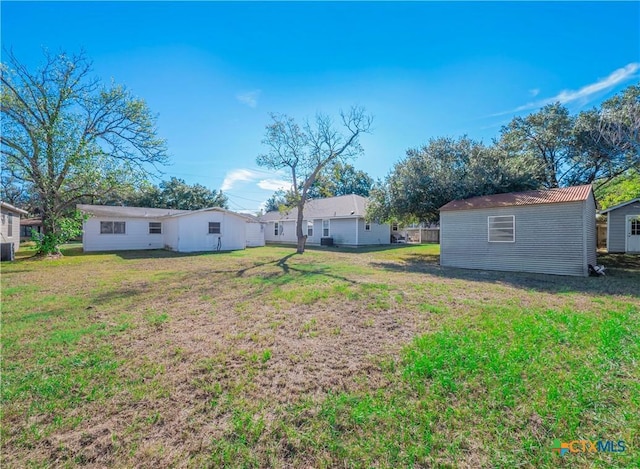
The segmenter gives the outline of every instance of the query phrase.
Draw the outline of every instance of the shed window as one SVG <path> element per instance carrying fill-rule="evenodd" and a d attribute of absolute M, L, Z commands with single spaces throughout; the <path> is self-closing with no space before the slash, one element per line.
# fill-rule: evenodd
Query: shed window
<path fill-rule="evenodd" d="M 149 222 L 149 234 L 161 234 L 162 232 L 162 223 L 160 222 Z"/>
<path fill-rule="evenodd" d="M 633 236 L 637 236 L 640 235 L 640 220 L 636 219 L 632 220 L 631 221 L 631 233 L 629 233 Z"/>
<path fill-rule="evenodd" d="M 514 214 L 509 216 L 488 216 L 488 242 L 515 242 L 515 218 Z"/>
<path fill-rule="evenodd" d="M 392 226 L 392 231 L 398 231 L 398 223 L 393 223 Z"/>
<path fill-rule="evenodd" d="M 10 211 L 8 214 L 8 229 L 7 233 L 8 237 L 12 237 L 13 235 L 13 215 Z"/>
<path fill-rule="evenodd" d="M 100 234 L 126 234 L 126 222 L 120 221 L 100 221 Z"/>
<path fill-rule="evenodd" d="M 365 231 L 370 231 L 371 229 L 371 225 L 369 221 L 365 221 L 365 225 L 364 227 Z"/>
<path fill-rule="evenodd" d="M 330 235 L 330 220 L 326 219 L 322 221 L 323 237 L 329 237 Z"/>
<path fill-rule="evenodd" d="M 308 221 L 307 224 L 307 236 L 309 237 L 313 237 L 313 227 L 314 229 L 313 221 Z"/>
<path fill-rule="evenodd" d="M 281 233 L 281 229 L 279 222 L 275 222 L 274 225 L 274 235 L 277 236 Z"/>
<path fill-rule="evenodd" d="M 208 233 L 211 234 L 221 234 L 221 223 L 219 222 L 209 222 L 208 225 Z"/>

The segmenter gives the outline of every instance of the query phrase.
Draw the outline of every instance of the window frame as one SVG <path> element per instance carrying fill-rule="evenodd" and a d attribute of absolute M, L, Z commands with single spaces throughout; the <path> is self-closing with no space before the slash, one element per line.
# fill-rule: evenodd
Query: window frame
<path fill-rule="evenodd" d="M 399 227 L 397 222 L 393 223 L 392 222 L 391 229 L 393 231 L 399 231 Z"/>
<path fill-rule="evenodd" d="M 364 225 L 364 231 L 369 232 L 371 231 L 371 222 L 365 220 Z"/>
<path fill-rule="evenodd" d="M 148 225 L 148 233 L 151 234 L 162 234 L 162 222 L 149 222 Z M 152 225 L 158 225 L 153 227 L 152 226 Z M 157 231 L 151 231 L 153 230 L 159 230 Z"/>
<path fill-rule="evenodd" d="M 326 238 L 331 236 L 330 233 L 330 219 L 323 219 L 322 222 L 322 237 Z M 326 233 L 325 235 L 325 231 L 326 229 Z"/>
<path fill-rule="evenodd" d="M 218 221 L 209 221 L 208 224 L 208 233 L 206 234 L 213 235 L 221 235 L 222 233 L 222 223 Z M 218 231 L 212 231 L 212 228 L 215 229 L 215 224 L 219 225 L 217 227 Z"/>
<path fill-rule="evenodd" d="M 8 212 L 7 217 L 8 221 L 7 236 L 9 237 L 13 237 L 13 214 L 12 212 Z"/>
<path fill-rule="evenodd" d="M 126 221 L 100 221 L 100 235 L 126 235 Z M 111 226 L 111 231 L 107 232 L 103 231 L 104 226 Z M 123 226 L 121 231 L 116 232 L 116 224 Z"/>
<path fill-rule="evenodd" d="M 490 243 L 516 243 L 516 224 L 515 215 L 494 215 L 492 216 L 487 216 L 487 241 Z M 511 218 L 512 236 L 512 240 L 496 240 L 491 238 L 492 230 L 492 220 L 498 218 Z M 494 227 L 494 233 L 498 229 Z"/>
<path fill-rule="evenodd" d="M 275 221 L 274 224 L 274 236 L 280 236 L 281 234 L 281 227 L 278 221 Z"/>
<path fill-rule="evenodd" d="M 307 236 L 308 238 L 312 238 L 313 237 L 314 229 L 314 225 L 313 221 L 307 221 Z"/>

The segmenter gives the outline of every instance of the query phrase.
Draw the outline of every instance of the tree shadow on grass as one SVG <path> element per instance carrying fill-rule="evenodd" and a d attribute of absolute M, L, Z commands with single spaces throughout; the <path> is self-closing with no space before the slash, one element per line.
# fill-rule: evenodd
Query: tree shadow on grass
<path fill-rule="evenodd" d="M 578 277 L 530 273 L 467 269 L 439 266 L 439 255 L 425 255 L 415 254 L 404 258 L 402 263 L 381 261 L 371 263 L 371 267 L 397 272 L 423 273 L 438 277 L 479 282 L 498 283 L 507 284 L 513 287 L 550 293 L 564 294 L 569 293 L 621 295 L 627 296 L 640 297 L 640 256 L 599 256 L 598 263 L 607 266 L 606 276 L 600 277 Z"/>

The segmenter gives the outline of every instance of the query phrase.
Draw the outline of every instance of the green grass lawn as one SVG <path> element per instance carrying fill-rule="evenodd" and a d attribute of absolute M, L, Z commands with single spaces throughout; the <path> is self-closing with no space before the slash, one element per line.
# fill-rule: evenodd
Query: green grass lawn
<path fill-rule="evenodd" d="M 2 264 L 2 467 L 141 467 L 640 467 L 640 259 L 629 256 L 604 256 L 598 261 L 608 266 L 606 278 L 576 278 L 439 268 L 437 245 L 403 246 L 362 250 L 313 249 L 296 256 L 292 248 L 268 247 L 228 253 L 189 255 L 161 251 L 83 254 L 78 245 L 68 247 L 62 260 L 32 260 L 29 248 L 20 250 L 17 261 Z M 555 440 L 624 440 L 625 452 L 558 455 L 551 450 Z"/>

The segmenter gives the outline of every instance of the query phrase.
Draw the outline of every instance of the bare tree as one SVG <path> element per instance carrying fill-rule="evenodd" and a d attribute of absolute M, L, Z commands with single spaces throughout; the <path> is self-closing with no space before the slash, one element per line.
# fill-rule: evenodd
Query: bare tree
<path fill-rule="evenodd" d="M 348 113 L 340 112 L 342 127 L 342 133 L 337 129 L 331 119 L 326 115 L 318 114 L 313 122 L 307 121 L 302 128 L 292 118 L 285 115 L 271 114 L 272 123 L 266 126 L 266 135 L 262 142 L 269 148 L 268 153 L 258 156 L 256 164 L 275 170 L 286 169 L 290 171 L 292 198 L 297 210 L 296 232 L 297 238 L 297 253 L 301 254 L 305 251 L 306 237 L 303 230 L 304 208 L 310 189 L 322 171 L 329 165 L 337 161 L 346 161 L 363 153 L 359 140 L 359 136 L 370 131 L 373 116 L 368 115 L 362 107 L 353 106 Z"/>
<path fill-rule="evenodd" d="M 58 251 L 61 222 L 78 200 L 105 193 L 121 184 L 143 178 L 167 160 L 164 141 L 156 136 L 155 120 L 144 101 L 131 95 L 123 86 L 112 84 L 105 86 L 97 79 L 91 77 L 91 64 L 84 55 L 50 54 L 46 52 L 43 67 L 32 72 L 10 52 L 6 52 L 8 59 L 1 67 L 1 87 L 0 92 L 3 129 L 0 142 L 3 169 L 19 182 L 32 185 L 40 204 L 45 236 L 49 237 L 47 253 Z"/>

